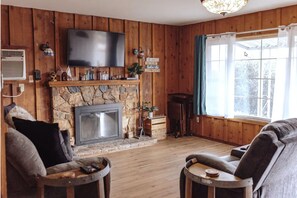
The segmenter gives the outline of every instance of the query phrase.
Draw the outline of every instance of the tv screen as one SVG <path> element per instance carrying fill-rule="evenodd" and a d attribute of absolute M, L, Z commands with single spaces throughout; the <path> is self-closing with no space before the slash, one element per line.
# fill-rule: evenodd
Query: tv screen
<path fill-rule="evenodd" d="M 116 33 L 99 31 L 87 30 L 69 29 L 68 32 L 67 55 L 67 62 L 69 66 L 81 66 L 104 67 L 124 67 L 125 45 L 125 35 L 122 33 Z"/>

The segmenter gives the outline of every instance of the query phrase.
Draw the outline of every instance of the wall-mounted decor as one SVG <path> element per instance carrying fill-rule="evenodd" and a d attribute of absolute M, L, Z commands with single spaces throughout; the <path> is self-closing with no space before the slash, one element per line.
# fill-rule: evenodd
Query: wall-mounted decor
<path fill-rule="evenodd" d="M 159 58 L 146 58 L 145 65 L 145 72 L 160 72 L 159 62 Z"/>
<path fill-rule="evenodd" d="M 54 56 L 54 51 L 49 47 L 49 43 L 48 42 L 44 44 L 41 44 L 40 46 L 40 50 L 43 51 L 44 55 L 47 56 Z"/>
<path fill-rule="evenodd" d="M 136 56 L 138 56 L 136 57 L 140 59 L 144 58 L 145 54 L 143 49 L 142 51 L 142 48 L 136 49 L 135 47 L 132 51 L 132 53 Z"/>

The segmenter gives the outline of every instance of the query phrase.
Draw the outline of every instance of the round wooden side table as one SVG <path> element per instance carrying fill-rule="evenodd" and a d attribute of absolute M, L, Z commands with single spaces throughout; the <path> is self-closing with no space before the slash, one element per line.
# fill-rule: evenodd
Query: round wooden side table
<path fill-rule="evenodd" d="M 216 187 L 223 188 L 243 188 L 243 197 L 246 198 L 252 198 L 252 187 L 253 183 L 252 178 L 242 179 L 239 178 L 231 174 L 218 170 L 219 175 L 215 177 L 209 177 L 204 170 L 211 169 L 211 167 L 201 164 L 196 162 L 196 158 L 192 160 L 188 161 L 185 167 L 184 171 L 186 178 L 186 189 L 185 194 L 186 192 L 186 198 L 191 198 L 192 196 L 192 182 L 195 182 L 203 185 L 208 186 L 208 198 L 215 198 L 215 189 Z"/>
<path fill-rule="evenodd" d="M 74 187 L 77 186 L 87 184 L 94 182 L 96 181 L 98 198 L 102 198 L 103 196 L 101 196 L 103 193 L 100 189 L 100 184 L 99 180 L 103 178 L 104 187 L 104 198 L 109 198 L 110 192 L 110 165 L 108 160 L 104 159 L 103 160 L 99 165 L 101 169 L 101 170 L 93 173 L 87 174 L 83 173 L 80 169 L 76 169 L 64 172 L 57 173 L 45 176 L 38 176 L 37 179 L 37 185 L 38 189 L 37 196 L 40 198 L 44 198 L 44 186 L 61 187 L 66 187 L 67 198 L 74 198 Z"/>

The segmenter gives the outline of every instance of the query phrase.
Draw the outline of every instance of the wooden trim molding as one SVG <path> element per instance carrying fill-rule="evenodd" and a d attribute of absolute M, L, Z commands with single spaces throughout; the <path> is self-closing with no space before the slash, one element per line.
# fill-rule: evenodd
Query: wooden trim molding
<path fill-rule="evenodd" d="M 52 81 L 48 83 L 49 85 L 49 87 L 59 87 L 76 86 L 88 86 L 105 85 L 138 85 L 140 82 L 140 80 L 94 80 L 90 81 Z"/>

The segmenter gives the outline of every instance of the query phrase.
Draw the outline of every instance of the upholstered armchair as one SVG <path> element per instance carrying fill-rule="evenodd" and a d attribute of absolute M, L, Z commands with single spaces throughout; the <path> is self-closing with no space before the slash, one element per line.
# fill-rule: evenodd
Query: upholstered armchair
<path fill-rule="evenodd" d="M 37 182 L 37 177 L 40 178 L 53 174 L 76 170 L 83 166 L 88 166 L 92 164 L 103 164 L 107 162 L 106 165 L 110 166 L 110 162 L 107 158 L 97 157 L 86 158 L 82 159 L 74 156 L 70 143 L 68 130 L 60 131 L 58 124 L 54 123 L 46 123 L 41 121 L 37 121 L 24 109 L 13 103 L 5 108 L 5 121 L 10 126 L 5 134 L 6 156 L 7 190 L 9 198 L 34 198 L 38 195 Z M 98 191 L 98 183 L 91 181 L 90 183 L 74 186 L 75 198 L 96 197 L 103 192 Z M 45 198 L 62 198 L 66 197 L 66 187 L 52 187 L 46 186 L 44 190 Z M 110 175 L 104 178 L 104 191 L 105 198 L 108 198 L 110 193 Z"/>
<path fill-rule="evenodd" d="M 278 121 L 269 124 L 264 127 L 247 148 L 246 152 L 240 152 L 245 149 L 234 149 L 229 156 L 219 157 L 207 154 L 194 154 L 187 157 L 186 161 L 190 160 L 194 158 L 200 163 L 208 166 L 234 175 L 242 179 L 252 178 L 253 182 L 253 198 L 272 197 L 282 198 L 297 197 L 297 189 L 296 191 L 297 178 L 297 118 Z M 216 188 L 216 198 L 239 198 L 243 196 L 243 189 L 232 189 Z M 201 184 L 195 183 L 192 186 L 192 197 L 207 197 L 207 187 Z M 185 178 L 184 169 L 182 169 L 180 177 L 180 193 L 181 198 L 185 197 Z"/>
<path fill-rule="evenodd" d="M 78 168 L 82 166 L 90 165 L 93 163 L 101 163 L 103 159 L 108 161 L 108 159 L 100 157 L 94 157 L 82 159 L 75 159 L 69 162 L 59 164 L 46 168 L 39 155 L 33 143 L 25 136 L 19 132 L 11 128 L 9 128 L 6 134 L 6 146 L 7 182 L 8 198 L 33 198 L 37 197 L 37 189 L 36 176 L 44 176 L 57 173 L 73 170 Z M 91 183 L 84 185 L 75 187 L 75 198 L 94 197 L 98 197 L 96 183 Z M 45 187 L 45 198 L 62 198 L 66 197 L 66 188 L 50 187 Z M 109 197 L 109 191 L 108 194 L 105 194 L 105 197 Z"/>

